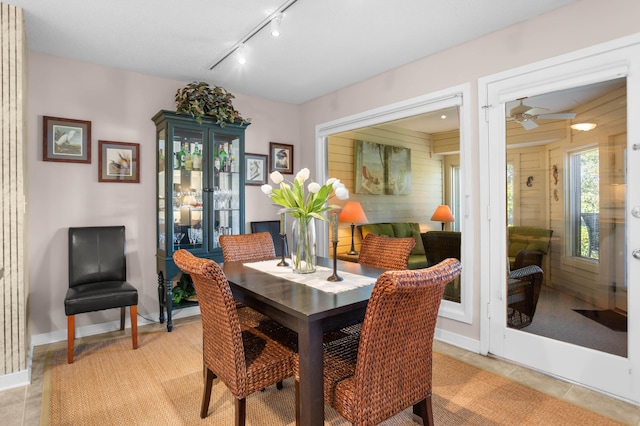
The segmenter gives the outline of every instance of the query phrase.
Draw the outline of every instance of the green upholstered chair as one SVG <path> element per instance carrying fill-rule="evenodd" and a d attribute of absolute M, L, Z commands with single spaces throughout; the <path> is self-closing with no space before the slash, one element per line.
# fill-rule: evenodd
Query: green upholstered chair
<path fill-rule="evenodd" d="M 533 265 L 542 266 L 542 257 L 549 252 L 551 236 L 553 231 L 548 229 L 528 226 L 510 226 L 508 229 L 508 252 L 509 262 L 511 270 L 519 269 L 529 265 Z"/>

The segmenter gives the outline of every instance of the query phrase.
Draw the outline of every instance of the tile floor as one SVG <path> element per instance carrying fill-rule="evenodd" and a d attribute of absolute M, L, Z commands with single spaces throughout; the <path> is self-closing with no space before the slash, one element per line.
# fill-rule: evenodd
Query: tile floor
<path fill-rule="evenodd" d="M 558 380 L 523 367 L 491 357 L 482 356 L 441 342 L 435 342 L 434 349 L 440 352 L 456 358 L 475 366 L 509 378 L 518 382 L 612 418 L 628 425 L 640 426 L 640 407 L 634 406 L 573 384 Z M 67 342 L 59 342 L 48 345 L 39 346 L 34 349 L 34 355 L 32 371 L 32 384 L 25 386 L 11 389 L 0 392 L 0 423 L 9 426 L 35 426 L 40 425 L 45 354 L 49 350 L 59 350 L 65 348 Z M 148 330 L 154 328 L 162 329 L 166 325 L 156 324 L 150 324 L 139 327 Z M 114 336 L 121 336 L 120 332 L 114 332 Z M 95 336 L 78 339 L 95 339 Z M 183 320 L 188 321 L 193 320 L 185 317 Z"/>

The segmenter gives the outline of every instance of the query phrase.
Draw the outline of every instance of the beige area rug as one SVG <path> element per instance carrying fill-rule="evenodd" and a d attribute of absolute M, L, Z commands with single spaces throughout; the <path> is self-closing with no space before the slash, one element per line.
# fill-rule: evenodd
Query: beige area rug
<path fill-rule="evenodd" d="M 198 418 L 203 386 L 201 349 L 203 344 L 200 321 L 175 326 L 172 333 L 161 330 L 140 333 L 138 350 L 132 350 L 130 336 L 77 345 L 74 365 L 66 364 L 66 350 L 54 351 L 47 354 L 42 403 L 41 424 L 62 425 L 233 425 L 233 401 L 231 395 L 219 380 L 214 382 L 208 419 Z M 619 423 L 442 354 L 434 353 L 434 420 L 437 425 L 614 425 Z M 252 426 L 295 425 L 293 380 L 288 379 L 280 392 L 274 386 L 250 396 L 247 401 L 247 423 Z M 387 425 L 414 425 L 410 408 L 382 424 Z M 325 407 L 325 425 L 345 425 L 349 424 L 330 407 Z"/>

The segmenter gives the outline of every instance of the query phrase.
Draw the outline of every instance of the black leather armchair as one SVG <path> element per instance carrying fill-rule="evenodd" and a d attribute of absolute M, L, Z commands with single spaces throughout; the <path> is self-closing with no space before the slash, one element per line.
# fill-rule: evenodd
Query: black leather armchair
<path fill-rule="evenodd" d="M 283 245 L 282 244 L 282 238 L 280 235 L 280 221 L 276 220 L 270 221 L 255 221 L 250 223 L 252 233 L 265 232 L 269 232 L 273 240 L 276 256 L 278 258 L 282 256 Z M 288 257 L 288 247 L 286 237 L 284 243 L 284 255 Z"/>
<path fill-rule="evenodd" d="M 75 314 L 91 312 L 115 308 L 121 308 L 120 329 L 124 331 L 125 307 L 130 305 L 131 328 L 133 349 L 138 348 L 137 335 L 137 312 L 138 294 L 136 288 L 126 281 L 125 226 L 109 226 L 107 227 L 93 227 L 69 228 L 69 287 L 64 300 L 65 310 L 68 320 L 68 363 L 73 363 L 74 353 L 75 325 Z"/>

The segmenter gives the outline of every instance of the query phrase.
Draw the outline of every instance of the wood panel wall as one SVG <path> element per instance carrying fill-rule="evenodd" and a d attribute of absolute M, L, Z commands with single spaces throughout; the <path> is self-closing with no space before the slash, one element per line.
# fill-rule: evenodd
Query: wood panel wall
<path fill-rule="evenodd" d="M 2 140 L 0 148 L 1 179 L 2 197 L 0 197 L 0 227 L 2 236 L 0 246 L 0 303 L 3 309 L 0 319 L 0 352 L 3 356 L 3 361 L 0 365 L 0 374 L 7 374 L 27 369 L 29 342 L 27 334 L 27 306 L 25 232 L 25 196 L 24 192 L 25 156 L 23 150 L 26 139 L 25 101 L 26 97 L 26 37 L 24 29 L 22 9 L 0 2 L 0 19 L 1 23 L 0 44 L 1 67 L 0 71 L 2 111 L 0 118 L 0 132 Z"/>
<path fill-rule="evenodd" d="M 429 134 L 397 128 L 391 125 L 381 125 L 333 135 L 328 138 L 328 175 L 340 179 L 350 191 L 350 201 L 360 201 L 370 223 L 393 222 L 418 222 L 422 231 L 440 229 L 440 224 L 429 220 L 437 205 L 441 204 L 443 199 L 443 156 L 432 153 L 432 138 Z M 411 193 L 407 195 L 372 195 L 355 193 L 354 148 L 354 140 L 361 140 L 394 146 L 400 146 L 411 149 Z M 350 250 L 351 238 L 351 230 L 349 224 L 340 224 L 338 254 Z M 357 230 L 355 236 L 356 250 L 359 251 L 361 240 Z M 344 201 L 336 204 L 344 205 Z"/>
<path fill-rule="evenodd" d="M 609 193 L 606 179 L 612 180 L 608 163 L 621 164 L 620 156 L 623 149 L 612 146 L 612 141 L 620 135 L 626 135 L 626 85 L 622 82 L 621 87 L 574 109 L 577 115 L 573 122 L 594 122 L 599 125 L 593 131 L 583 132 L 570 129 L 568 121 L 560 120 L 541 124 L 539 128 L 525 132 L 517 123 L 508 123 L 507 130 L 508 155 L 517 158 L 520 172 L 516 180 L 520 193 L 520 203 L 519 218 L 516 224 L 534 226 L 553 229 L 550 254 L 545 257 L 545 280 L 547 284 L 594 304 L 607 308 L 611 265 L 612 260 L 607 254 L 609 248 L 603 245 L 600 262 L 572 261 L 566 253 L 567 241 L 566 229 L 567 199 L 566 165 L 569 153 L 590 146 L 600 148 L 601 178 L 601 217 L 619 215 L 620 205 L 613 206 L 613 212 L 607 213 L 607 199 Z M 608 230 L 605 225 L 601 225 L 600 242 L 607 241 Z M 553 165 L 558 167 L 558 183 L 553 176 Z M 532 187 L 525 186 L 528 176 L 533 176 Z M 622 182 L 612 181 L 615 186 Z"/>

